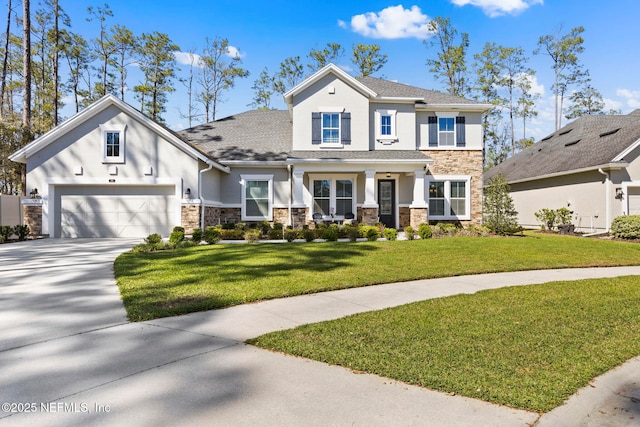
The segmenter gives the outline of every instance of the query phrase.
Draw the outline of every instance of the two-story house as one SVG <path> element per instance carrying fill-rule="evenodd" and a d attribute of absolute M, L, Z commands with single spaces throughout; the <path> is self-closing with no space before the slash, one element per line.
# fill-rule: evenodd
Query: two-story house
<path fill-rule="evenodd" d="M 465 224 L 482 222 L 482 115 L 491 105 L 371 77 L 354 78 L 331 63 L 283 95 L 289 110 L 253 110 L 175 133 L 159 125 L 115 97 L 107 96 L 11 156 L 12 160 L 26 163 L 28 190 L 40 189 L 34 198 L 25 200 L 25 214 L 35 231 L 54 236 L 144 236 L 155 231 L 166 235 L 174 225 L 183 225 L 186 229 L 227 222 L 273 221 L 298 227 L 318 219 L 340 221 L 351 218 L 371 225 L 379 221 L 398 229 L 425 222 L 453 221 Z"/>

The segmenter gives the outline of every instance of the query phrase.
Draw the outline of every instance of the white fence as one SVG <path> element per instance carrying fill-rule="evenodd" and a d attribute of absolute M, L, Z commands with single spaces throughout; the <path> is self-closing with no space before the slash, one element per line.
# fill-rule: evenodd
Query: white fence
<path fill-rule="evenodd" d="M 21 225 L 23 222 L 22 217 L 22 213 L 20 203 L 20 196 L 6 195 L 0 195 L 0 226 L 12 226 Z"/>

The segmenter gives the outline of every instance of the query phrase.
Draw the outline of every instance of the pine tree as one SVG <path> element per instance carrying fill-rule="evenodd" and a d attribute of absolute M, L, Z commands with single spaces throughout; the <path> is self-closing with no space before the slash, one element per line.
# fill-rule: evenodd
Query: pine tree
<path fill-rule="evenodd" d="M 489 180 L 488 186 L 485 190 L 483 207 L 484 223 L 492 232 L 501 235 L 512 234 L 521 230 L 517 223 L 517 212 L 514 207 L 513 200 L 509 194 L 510 188 L 505 178 L 501 175 L 496 175 Z"/>

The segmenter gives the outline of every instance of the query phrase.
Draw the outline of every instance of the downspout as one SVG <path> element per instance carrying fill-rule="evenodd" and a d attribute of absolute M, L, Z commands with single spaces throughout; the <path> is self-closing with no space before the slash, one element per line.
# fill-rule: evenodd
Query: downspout
<path fill-rule="evenodd" d="M 202 174 L 209 171 L 213 169 L 214 164 L 210 162 L 208 168 L 199 171 L 198 192 L 198 196 L 200 201 L 201 207 L 201 217 L 200 221 L 201 229 L 204 233 L 205 226 L 204 225 L 205 207 L 204 202 L 204 198 L 202 195 Z"/>
<path fill-rule="evenodd" d="M 602 174 L 606 177 L 605 182 L 605 195 L 606 199 L 605 208 L 606 209 L 605 216 L 606 224 L 605 228 L 605 232 L 609 232 L 610 225 L 611 221 L 610 214 L 610 207 L 611 203 L 610 198 L 611 193 L 610 184 L 610 175 L 601 168 L 597 171 Z"/>
<path fill-rule="evenodd" d="M 292 206 L 293 191 L 292 184 L 292 166 L 293 165 L 289 164 L 287 165 L 288 175 L 289 199 L 288 202 L 288 218 L 289 224 L 293 228 Z M 284 232 L 283 235 L 284 237 Z"/>

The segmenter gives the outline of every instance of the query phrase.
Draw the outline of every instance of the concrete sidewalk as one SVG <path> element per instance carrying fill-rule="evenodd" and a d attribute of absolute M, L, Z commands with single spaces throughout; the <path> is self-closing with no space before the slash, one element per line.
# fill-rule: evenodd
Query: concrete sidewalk
<path fill-rule="evenodd" d="M 640 357 L 597 379 L 563 406 L 540 418 L 537 414 L 419 388 L 373 375 L 356 373 L 343 368 L 266 351 L 242 344 L 244 340 L 267 332 L 430 298 L 514 285 L 522 285 L 552 281 L 640 274 L 640 267 L 617 268 L 554 270 L 482 275 L 418 281 L 344 290 L 271 301 L 139 323 L 119 323 L 117 317 L 109 317 L 102 328 L 75 331 L 46 340 L 34 339 L 20 346 L 0 351 L 0 400 L 14 406 L 4 406 L 0 412 L 0 425 L 149 425 L 415 425 L 452 426 L 605 425 L 637 425 L 640 418 Z"/>

